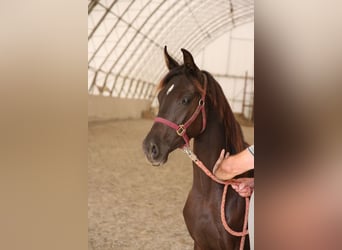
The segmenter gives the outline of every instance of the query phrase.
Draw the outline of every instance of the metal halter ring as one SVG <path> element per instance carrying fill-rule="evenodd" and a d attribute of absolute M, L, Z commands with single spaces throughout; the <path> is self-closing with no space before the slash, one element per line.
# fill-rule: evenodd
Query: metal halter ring
<path fill-rule="evenodd" d="M 198 106 L 199 104 L 199 106 L 203 106 L 205 103 L 203 99 L 200 99 L 199 102 Z"/>
<path fill-rule="evenodd" d="M 185 134 L 186 128 L 184 127 L 185 126 L 181 124 L 181 126 L 180 124 L 176 131 L 179 136 L 183 136 L 184 132 Z"/>

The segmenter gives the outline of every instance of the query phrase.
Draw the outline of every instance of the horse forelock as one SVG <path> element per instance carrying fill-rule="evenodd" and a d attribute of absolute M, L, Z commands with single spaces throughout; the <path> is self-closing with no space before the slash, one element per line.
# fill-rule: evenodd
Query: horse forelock
<path fill-rule="evenodd" d="M 184 75 L 188 77 L 188 78 L 199 92 L 200 92 L 201 95 L 205 94 L 205 90 L 203 85 L 201 84 L 202 78 L 201 81 L 192 77 L 184 71 L 184 65 L 182 65 L 178 67 L 169 71 L 163 78 L 159 83 L 157 86 L 157 92 L 160 92 L 167 84 L 170 80 L 176 76 L 180 75 Z"/>
<path fill-rule="evenodd" d="M 170 80 L 172 78 L 176 76 L 176 75 L 180 75 L 182 72 L 180 71 L 180 67 L 178 67 L 174 69 L 169 71 L 162 79 L 157 86 L 157 91 L 160 92 Z"/>

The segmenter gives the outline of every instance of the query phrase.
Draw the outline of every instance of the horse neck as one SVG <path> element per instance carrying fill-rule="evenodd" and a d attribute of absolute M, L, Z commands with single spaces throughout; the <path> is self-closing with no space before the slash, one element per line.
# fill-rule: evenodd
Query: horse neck
<path fill-rule="evenodd" d="M 207 125 L 205 131 L 200 135 L 194 139 L 194 152 L 207 168 L 212 172 L 213 168 L 222 149 L 226 148 L 225 132 L 225 128 L 223 124 L 219 122 L 218 115 L 214 110 L 213 112 L 209 112 L 209 116 L 207 118 Z M 206 192 L 207 192 L 211 189 L 209 188 L 214 182 L 199 168 L 193 163 L 193 185 L 197 188 Z"/>

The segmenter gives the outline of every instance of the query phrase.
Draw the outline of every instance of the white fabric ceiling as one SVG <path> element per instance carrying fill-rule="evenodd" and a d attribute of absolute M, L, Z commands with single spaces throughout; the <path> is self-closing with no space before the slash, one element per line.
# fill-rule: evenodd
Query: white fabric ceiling
<path fill-rule="evenodd" d="M 163 59 L 162 49 L 166 44 L 170 51 L 178 51 L 182 48 L 186 48 L 195 55 L 207 45 L 222 34 L 236 27 L 254 21 L 254 2 L 249 0 L 192 0 L 135 0 L 131 1 L 125 0 L 88 0 L 88 89 L 90 94 L 97 94 L 117 96 L 125 98 L 150 98 L 154 87 L 166 70 Z M 175 58 L 179 59 L 180 53 L 176 53 Z"/>

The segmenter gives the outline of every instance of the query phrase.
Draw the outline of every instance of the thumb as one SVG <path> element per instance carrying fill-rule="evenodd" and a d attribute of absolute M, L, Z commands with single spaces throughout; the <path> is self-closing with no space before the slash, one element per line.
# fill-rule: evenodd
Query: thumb
<path fill-rule="evenodd" d="M 220 154 L 219 159 L 222 161 L 225 156 L 225 149 L 222 149 Z"/>

